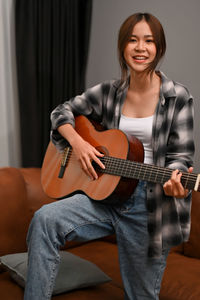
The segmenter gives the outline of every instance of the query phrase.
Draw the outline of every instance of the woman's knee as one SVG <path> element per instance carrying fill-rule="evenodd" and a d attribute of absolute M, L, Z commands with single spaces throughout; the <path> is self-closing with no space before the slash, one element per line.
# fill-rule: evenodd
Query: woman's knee
<path fill-rule="evenodd" d="M 53 234 L 52 233 L 58 229 L 55 228 L 57 228 L 56 224 L 57 222 L 55 214 L 55 210 L 53 209 L 52 209 L 48 204 L 43 206 L 35 212 L 30 224 L 28 236 L 36 234 L 39 238 L 40 234 L 42 236 Z"/>
<path fill-rule="evenodd" d="M 35 212 L 29 227 L 29 229 L 27 237 L 27 241 L 28 245 L 31 240 L 48 240 L 54 243 L 56 243 L 61 244 L 65 242 L 63 241 L 64 237 L 62 233 L 61 227 L 59 224 L 59 219 L 57 215 L 56 216 L 56 212 L 49 204 L 42 206 L 40 209 Z"/>
<path fill-rule="evenodd" d="M 37 224 L 48 224 L 49 222 L 52 223 L 53 216 L 55 212 L 52 212 L 52 210 L 49 205 L 44 205 L 34 213 L 33 219 L 32 221 Z"/>

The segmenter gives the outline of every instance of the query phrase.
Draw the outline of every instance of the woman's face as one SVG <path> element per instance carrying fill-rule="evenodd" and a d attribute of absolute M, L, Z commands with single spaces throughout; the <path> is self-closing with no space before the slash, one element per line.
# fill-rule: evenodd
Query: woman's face
<path fill-rule="evenodd" d="M 135 25 L 132 31 L 132 34 L 129 41 L 126 46 L 124 50 L 124 57 L 126 62 L 130 69 L 130 72 L 141 72 L 145 70 L 151 62 L 155 59 L 156 53 L 156 47 L 151 29 L 146 21 L 142 20 Z"/>

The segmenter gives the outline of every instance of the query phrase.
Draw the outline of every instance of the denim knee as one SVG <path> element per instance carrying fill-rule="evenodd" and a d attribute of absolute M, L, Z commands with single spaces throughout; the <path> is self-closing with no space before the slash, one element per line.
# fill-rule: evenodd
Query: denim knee
<path fill-rule="evenodd" d="M 30 240 L 33 240 L 38 242 L 42 240 L 48 242 L 53 243 L 57 247 L 64 244 L 65 242 L 63 234 L 62 236 L 62 231 L 60 230 L 59 221 L 57 217 L 54 209 L 52 209 L 49 205 L 45 205 L 35 212 L 32 220 L 30 225 L 27 237 L 27 243 L 29 244 Z"/>
<path fill-rule="evenodd" d="M 40 209 L 35 212 L 31 224 L 32 222 L 32 226 L 37 227 L 43 228 L 43 229 L 51 227 L 52 221 L 52 215 L 51 211 L 48 206 L 49 205 L 45 205 L 40 208 Z"/>

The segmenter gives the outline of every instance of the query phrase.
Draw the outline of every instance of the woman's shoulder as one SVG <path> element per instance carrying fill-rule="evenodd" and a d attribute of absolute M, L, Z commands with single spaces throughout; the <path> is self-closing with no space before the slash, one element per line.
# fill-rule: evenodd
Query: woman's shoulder
<path fill-rule="evenodd" d="M 175 81 L 173 81 L 175 89 L 177 96 L 178 97 L 180 97 L 186 100 L 188 100 L 192 98 L 193 98 L 188 88 L 183 84 L 179 82 Z"/>
<path fill-rule="evenodd" d="M 106 80 L 95 84 L 88 88 L 91 89 L 97 87 L 102 87 L 106 86 L 113 87 L 118 87 L 120 86 L 120 82 L 122 82 L 118 79 L 109 79 L 111 80 Z"/>
<path fill-rule="evenodd" d="M 183 84 L 179 82 L 169 78 L 162 72 L 160 72 L 160 73 L 162 80 L 162 86 L 163 92 L 166 97 L 174 97 L 179 98 L 186 101 L 193 98 L 188 88 Z"/>
<path fill-rule="evenodd" d="M 86 91 L 87 93 L 96 92 L 98 91 L 102 93 L 107 93 L 112 89 L 118 89 L 120 86 L 120 80 L 118 79 L 109 79 L 111 80 L 106 80 L 102 82 L 96 84 L 91 87 L 88 87 Z"/>

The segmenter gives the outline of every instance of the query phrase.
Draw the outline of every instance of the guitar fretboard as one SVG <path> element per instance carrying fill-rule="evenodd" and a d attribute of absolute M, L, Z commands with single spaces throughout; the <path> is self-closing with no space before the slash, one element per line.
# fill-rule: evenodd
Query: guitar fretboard
<path fill-rule="evenodd" d="M 101 160 L 104 165 L 105 165 L 105 169 L 97 168 L 100 172 L 123 177 L 135 179 L 145 180 L 151 182 L 164 184 L 168 180 L 170 179 L 173 169 L 165 168 L 147 164 L 136 162 L 118 158 L 108 156 L 104 156 Z M 196 185 L 199 175 L 194 173 L 182 172 L 181 182 L 184 187 L 190 190 L 196 190 L 200 191 L 199 182 Z"/>

